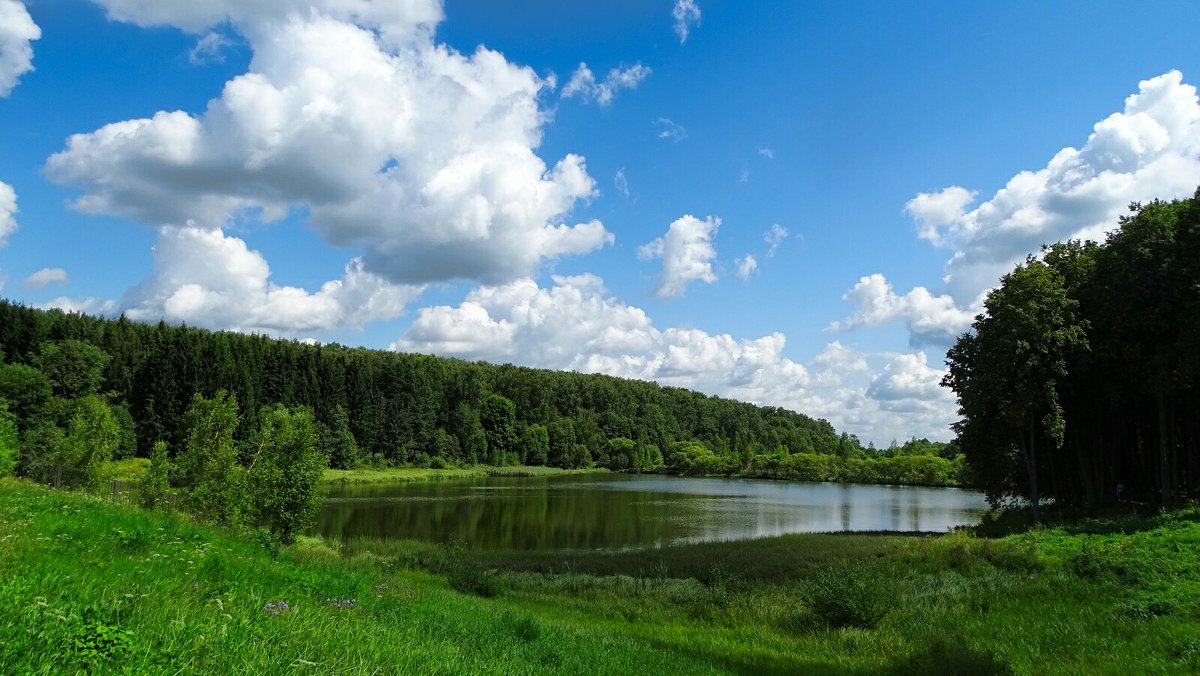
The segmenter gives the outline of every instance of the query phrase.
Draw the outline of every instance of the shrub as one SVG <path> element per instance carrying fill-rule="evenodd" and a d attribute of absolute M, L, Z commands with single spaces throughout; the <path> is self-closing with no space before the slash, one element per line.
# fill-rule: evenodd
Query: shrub
<path fill-rule="evenodd" d="M 976 650 L 960 642 L 946 639 L 937 639 L 924 650 L 918 652 L 899 664 L 894 670 L 895 674 L 918 676 L 955 676 L 966 674 L 973 676 L 1006 676 L 1013 673 L 1012 669 L 989 652 Z"/>
<path fill-rule="evenodd" d="M 324 497 L 319 484 L 323 472 L 328 463 L 328 456 L 316 446 L 316 429 L 312 412 L 306 409 L 291 410 L 281 405 L 264 409 L 260 417 L 262 422 L 257 448 L 249 473 L 249 488 L 252 514 L 256 525 L 266 529 L 283 544 L 289 544 L 312 523 Z"/>
<path fill-rule="evenodd" d="M 149 472 L 137 483 L 137 493 L 140 504 L 147 509 L 153 509 L 163 504 L 169 492 L 169 462 L 166 442 L 159 441 L 154 444 L 150 460 Z"/>
<path fill-rule="evenodd" d="M 874 628 L 892 608 L 898 591 L 892 575 L 878 566 L 871 566 L 856 562 L 848 562 L 822 569 L 804 583 L 803 598 L 811 610 L 828 625 L 835 627 L 849 627 Z"/>

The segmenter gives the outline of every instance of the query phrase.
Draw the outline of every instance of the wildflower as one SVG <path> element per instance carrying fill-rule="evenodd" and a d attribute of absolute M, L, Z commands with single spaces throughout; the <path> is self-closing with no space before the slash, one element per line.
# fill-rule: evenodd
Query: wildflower
<path fill-rule="evenodd" d="M 281 613 L 291 610 L 286 601 L 281 600 L 274 602 L 269 602 L 263 606 L 263 611 L 273 616 L 277 616 Z"/>

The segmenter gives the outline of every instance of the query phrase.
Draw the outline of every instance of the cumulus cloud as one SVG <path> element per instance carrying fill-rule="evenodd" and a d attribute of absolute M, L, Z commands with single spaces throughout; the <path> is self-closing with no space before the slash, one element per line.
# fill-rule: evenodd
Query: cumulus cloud
<path fill-rule="evenodd" d="M 611 69 L 602 81 L 598 81 L 586 63 L 581 63 L 563 88 L 561 96 L 565 99 L 577 97 L 586 102 L 595 102 L 602 106 L 610 105 L 619 91 L 625 89 L 633 90 L 647 77 L 652 73 L 651 69 L 639 63 L 629 67 L 620 67 Z"/>
<path fill-rule="evenodd" d="M 118 305 L 112 300 L 105 300 L 94 297 L 89 297 L 82 299 L 75 299 L 65 296 L 59 296 L 45 303 L 34 305 L 41 309 L 57 309 L 69 313 L 112 314 Z"/>
<path fill-rule="evenodd" d="M 867 390 L 867 396 L 878 402 L 883 409 L 903 413 L 943 413 L 954 405 L 955 398 L 952 392 L 939 384 L 945 372 L 929 367 L 924 351 L 913 354 L 902 354 L 894 356 L 872 380 Z"/>
<path fill-rule="evenodd" d="M 18 211 L 17 206 L 17 196 L 15 190 L 8 184 L 0 181 L 0 247 L 6 246 L 8 237 L 17 230 L 17 222 L 15 216 Z"/>
<path fill-rule="evenodd" d="M 922 436 L 946 440 L 954 413 L 953 401 L 933 387 L 942 375 L 926 365 L 924 355 L 867 355 L 834 341 L 805 365 L 783 355 L 786 339 L 779 332 L 751 340 L 689 328 L 657 328 L 644 310 L 625 304 L 607 292 L 601 279 L 591 274 L 572 277 L 553 277 L 554 285 L 544 289 L 528 278 L 500 286 L 477 288 L 459 305 L 421 308 L 415 321 L 391 347 L 395 350 L 436 354 L 648 380 L 765 405 L 781 406 L 830 421 L 836 426 L 881 444 L 894 437 Z M 908 391 L 915 402 L 907 406 L 896 396 Z"/>
<path fill-rule="evenodd" d="M 901 321 L 905 322 L 910 332 L 910 340 L 915 345 L 949 346 L 972 322 L 975 313 L 959 308 L 950 295 L 934 295 L 924 287 L 917 287 L 903 296 L 897 295 L 890 284 L 882 274 L 873 274 L 862 278 L 842 297 L 856 307 L 855 313 L 845 321 L 831 323 L 829 330 L 837 332 Z"/>
<path fill-rule="evenodd" d="M 1113 230 L 1130 202 L 1189 197 L 1200 182 L 1200 103 L 1195 86 L 1185 83 L 1177 70 L 1140 82 L 1138 92 L 1126 98 L 1123 109 L 1096 123 L 1082 148 L 1064 147 L 1041 169 L 1019 172 L 990 198 L 969 209 L 976 193 L 958 186 L 916 196 L 905 208 L 917 223 L 922 238 L 955 250 L 944 271 L 950 292 L 961 302 L 972 302 L 1028 254 L 1037 252 L 1042 244 L 1070 238 L 1101 239 L 1106 231 Z"/>
<path fill-rule="evenodd" d="M 52 283 L 58 284 L 60 286 L 66 285 L 69 280 L 69 276 L 65 270 L 61 268 L 44 268 L 29 275 L 25 280 L 25 285 L 32 289 L 40 289 Z"/>
<path fill-rule="evenodd" d="M 197 34 L 228 21 L 244 33 L 269 33 L 271 25 L 291 19 L 304 19 L 318 15 L 367 27 L 378 32 L 385 43 L 393 46 L 410 44 L 428 39 L 436 26 L 444 17 L 441 0 L 389 0 L 385 2 L 370 0 L 310 0 L 301 4 L 286 3 L 275 0 L 207 0 L 201 3 L 190 0 L 92 0 L 107 10 L 109 18 L 142 26 L 172 26 Z"/>
<path fill-rule="evenodd" d="M 774 159 L 775 154 L 775 150 L 770 147 L 762 147 L 758 149 L 758 154 L 768 159 Z"/>
<path fill-rule="evenodd" d="M 83 188 L 75 206 L 82 211 L 123 215 L 157 225 L 191 223 L 218 230 L 237 217 L 273 220 L 295 211 L 335 246 L 361 246 L 364 268 L 399 284 L 465 278 L 494 283 L 526 275 L 544 258 L 589 252 L 614 240 L 600 221 L 565 222 L 570 210 L 596 192 L 582 156 L 568 154 L 550 167 L 535 153 L 546 117 L 537 100 L 547 83 L 529 69 L 511 64 L 499 53 L 482 47 L 467 56 L 433 41 L 432 28 L 441 17 L 441 4 L 431 1 L 320 0 L 297 14 L 288 4 L 264 0 L 202 3 L 153 0 L 102 0 L 112 17 L 145 25 L 167 24 L 198 32 L 226 20 L 245 36 L 254 52 L 248 72 L 229 81 L 204 112 L 162 111 L 149 118 L 118 122 L 70 138 L 65 149 L 48 160 L 47 173 L 54 181 Z"/>
<path fill-rule="evenodd" d="M 736 261 L 736 269 L 738 277 L 744 280 L 749 278 L 758 268 L 758 264 L 756 259 L 750 253 Z"/>
<path fill-rule="evenodd" d="M 779 247 L 788 236 L 789 232 L 786 228 L 778 224 L 773 224 L 769 230 L 764 234 L 763 239 L 768 245 L 767 257 L 773 257 L 777 252 Z"/>
<path fill-rule="evenodd" d="M 160 228 L 153 251 L 153 270 L 147 278 L 127 292 L 120 305 L 130 319 L 150 321 L 161 319 L 212 328 L 291 336 L 310 331 L 362 325 L 371 321 L 395 318 L 422 291 L 419 287 L 392 284 L 365 269 L 359 258 L 347 264 L 343 278 L 324 283 L 316 293 L 271 282 L 269 265 L 261 253 L 249 249 L 243 240 L 224 234 L 221 230 L 194 226 L 165 226 Z"/>
<path fill-rule="evenodd" d="M 669 118 L 659 117 L 653 124 L 659 128 L 657 135 L 659 139 L 668 139 L 677 142 L 687 138 L 687 130 L 683 126 L 676 123 Z"/>
<path fill-rule="evenodd" d="M 41 31 L 28 12 L 23 2 L 16 0 L 0 0 L 0 98 L 8 96 L 22 75 L 33 70 L 33 52 L 31 42 L 41 37 Z"/>
<path fill-rule="evenodd" d="M 662 270 L 654 292 L 661 299 L 672 299 L 681 296 L 691 281 L 715 282 L 717 278 L 712 268 L 712 262 L 717 255 L 712 241 L 721 223 L 721 219 L 711 216 L 702 221 L 688 213 L 670 224 L 667 234 L 639 248 L 638 255 L 643 260 L 662 258 Z"/>
<path fill-rule="evenodd" d="M 905 210 L 917 223 L 919 236 L 937 245 L 942 242 L 940 227 L 953 223 L 965 215 L 967 206 L 974 201 L 977 193 L 958 186 L 952 186 L 934 193 L 920 193 L 906 204 Z"/>
<path fill-rule="evenodd" d="M 674 29 L 682 44 L 686 43 L 692 27 L 699 25 L 701 20 L 701 11 L 694 0 L 676 0 L 672 12 L 672 16 L 674 20 Z"/>

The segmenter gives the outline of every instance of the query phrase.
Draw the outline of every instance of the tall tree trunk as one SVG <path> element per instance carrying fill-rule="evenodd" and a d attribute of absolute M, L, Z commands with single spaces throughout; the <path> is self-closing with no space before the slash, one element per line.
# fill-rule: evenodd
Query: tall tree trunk
<path fill-rule="evenodd" d="M 1159 458 L 1161 501 L 1162 507 L 1169 507 L 1171 502 L 1170 445 L 1170 434 L 1165 397 L 1161 390 L 1157 394 L 1159 450 Z"/>
<path fill-rule="evenodd" d="M 1090 460 L 1084 446 L 1078 425 L 1073 425 L 1071 431 L 1072 444 L 1075 448 L 1079 474 L 1083 487 L 1087 513 L 1091 515 L 1095 505 L 1095 487 Z"/>
<path fill-rule="evenodd" d="M 1033 521 L 1040 524 L 1040 497 L 1037 474 L 1036 437 L 1036 425 L 1035 421 L 1030 421 L 1026 446 L 1024 454 L 1030 481 L 1030 497 L 1032 504 Z"/>

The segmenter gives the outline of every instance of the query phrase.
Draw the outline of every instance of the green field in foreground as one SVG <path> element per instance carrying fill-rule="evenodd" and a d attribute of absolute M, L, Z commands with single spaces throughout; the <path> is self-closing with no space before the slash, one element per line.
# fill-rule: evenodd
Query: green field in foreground
<path fill-rule="evenodd" d="M 2 479 L 0 502 L 0 673 L 260 673 L 807 673 L 820 674 L 945 673 L 1185 674 L 1200 671 L 1200 518 L 1195 510 L 1117 524 L 1100 522 L 989 539 L 957 534 L 947 536 L 809 535 L 669 548 L 638 553 L 480 554 L 453 547 L 305 540 L 274 555 L 252 537 L 226 534 L 176 515 L 148 512 Z"/>

